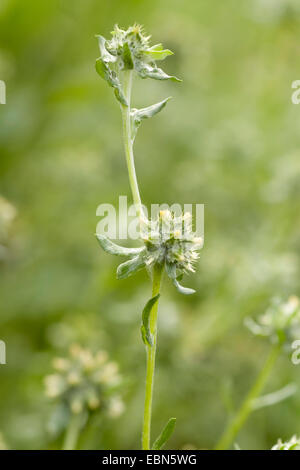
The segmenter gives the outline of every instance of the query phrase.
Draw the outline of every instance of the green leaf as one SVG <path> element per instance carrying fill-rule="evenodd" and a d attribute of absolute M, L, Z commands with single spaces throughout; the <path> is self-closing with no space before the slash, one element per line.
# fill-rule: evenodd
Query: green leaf
<path fill-rule="evenodd" d="M 138 129 L 143 119 L 147 119 L 152 117 L 158 113 L 165 107 L 167 103 L 171 98 L 172 97 L 169 97 L 164 100 L 158 103 L 152 105 L 148 107 L 140 109 L 132 109 L 131 114 L 132 130 L 132 134 L 134 140 L 135 137 Z"/>
<path fill-rule="evenodd" d="M 167 74 L 161 69 L 155 66 L 149 65 L 151 64 L 146 64 L 140 61 L 136 61 L 136 66 L 137 72 L 141 78 L 150 78 L 158 80 L 170 80 L 178 82 L 179 82 L 183 81 L 174 76 L 171 76 Z"/>
<path fill-rule="evenodd" d="M 150 317 L 152 309 L 155 304 L 158 300 L 161 294 L 157 294 L 157 295 L 150 299 L 145 306 L 142 313 L 142 324 L 141 328 L 142 338 L 145 344 L 145 345 L 149 345 L 151 348 L 153 345 L 153 338 L 150 329 Z"/>
<path fill-rule="evenodd" d="M 124 279 L 128 277 L 145 266 L 145 262 L 142 256 L 137 256 L 121 264 L 117 269 L 117 279 Z"/>
<path fill-rule="evenodd" d="M 125 42 L 123 48 L 123 57 L 125 69 L 133 69 L 134 67 L 134 65 L 131 52 L 129 46 L 127 42 Z"/>
<path fill-rule="evenodd" d="M 180 284 L 179 284 L 177 275 L 176 274 L 176 265 L 174 264 L 166 263 L 166 271 L 168 276 L 169 276 L 179 293 L 186 295 L 190 295 L 195 293 L 195 290 L 193 289 L 184 287 Z"/>
<path fill-rule="evenodd" d="M 102 58 L 98 58 L 95 65 L 97 73 L 107 82 L 109 86 L 113 87 L 115 90 L 115 94 L 117 98 L 120 103 L 126 106 L 128 106 L 127 100 L 126 99 L 123 93 L 120 82 L 114 71 L 113 72 Z"/>
<path fill-rule="evenodd" d="M 117 58 L 117 57 L 111 54 L 110 54 L 106 48 L 106 40 L 103 36 L 99 35 L 96 35 L 97 39 L 98 39 L 98 43 L 100 51 L 101 59 L 106 63 L 110 62 L 112 63 L 116 62 Z"/>
<path fill-rule="evenodd" d="M 157 43 L 159 44 L 156 44 L 150 47 L 148 50 L 155 51 L 159 51 L 163 50 L 163 46 L 162 43 Z"/>
<path fill-rule="evenodd" d="M 100 245 L 103 249 L 105 251 L 108 253 L 113 255 L 130 256 L 139 254 L 145 251 L 145 247 L 133 248 L 128 248 L 120 246 L 116 244 L 109 240 L 106 236 L 98 234 L 96 234 L 97 239 Z"/>
<path fill-rule="evenodd" d="M 155 441 L 152 447 L 152 450 L 160 450 L 166 443 L 172 434 L 175 428 L 176 422 L 176 418 L 171 418 L 166 425 L 159 436 Z"/>
<path fill-rule="evenodd" d="M 142 51 L 148 58 L 155 61 L 159 60 L 163 60 L 167 57 L 171 55 L 173 55 L 173 53 L 171 50 L 167 49 L 156 49 L 150 48 L 150 49 Z"/>

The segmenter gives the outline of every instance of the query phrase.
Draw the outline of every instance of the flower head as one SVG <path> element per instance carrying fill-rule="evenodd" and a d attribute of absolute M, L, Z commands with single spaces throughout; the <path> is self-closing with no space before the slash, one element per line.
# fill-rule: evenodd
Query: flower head
<path fill-rule="evenodd" d="M 247 318 L 245 322 L 247 326 L 254 334 L 259 336 L 270 337 L 272 342 L 275 342 L 283 344 L 288 340 L 293 339 L 300 328 L 300 303 L 299 298 L 295 296 L 292 296 L 285 302 L 277 298 L 274 298 L 270 306 L 264 314 L 260 316 L 256 322 L 252 318 Z"/>
<path fill-rule="evenodd" d="M 164 60 L 166 57 L 173 54 L 169 49 L 163 49 L 162 43 L 150 47 L 150 37 L 145 34 L 142 26 L 135 24 L 126 30 L 119 28 L 117 24 L 112 32 L 112 38 L 108 40 L 101 35 L 97 35 L 100 52 L 100 56 L 96 62 L 96 69 L 98 73 L 110 86 L 114 88 L 116 97 L 123 105 L 127 106 L 127 100 L 123 93 L 121 82 L 121 72 L 125 70 L 134 70 L 142 78 L 150 78 L 158 80 L 168 80 L 181 81 L 177 78 L 166 74 L 162 69 L 157 67 L 156 61 Z"/>
<path fill-rule="evenodd" d="M 195 290 L 183 287 L 179 283 L 184 273 L 194 272 L 194 265 L 199 256 L 199 251 L 203 245 L 203 239 L 195 236 L 192 230 L 192 217 L 190 213 L 186 213 L 180 216 L 176 216 L 170 210 L 160 211 L 157 219 L 149 221 L 145 217 L 141 222 L 141 237 L 144 243 L 144 247 L 136 248 L 127 248 L 121 247 L 113 243 L 104 236 L 99 234 L 96 235 L 101 247 L 110 254 L 130 256 L 129 260 L 119 266 L 117 270 L 117 276 L 119 280 L 127 277 L 144 267 L 148 268 L 150 272 L 155 264 L 159 264 L 164 266 L 168 275 L 179 292 L 185 294 L 193 294 Z"/>
<path fill-rule="evenodd" d="M 47 397 L 58 399 L 70 413 L 77 414 L 84 412 L 89 412 L 100 409 L 106 409 L 111 415 L 117 416 L 116 399 L 119 404 L 118 410 L 120 415 L 123 409 L 123 405 L 116 391 L 121 382 L 117 364 L 108 360 L 108 354 L 104 351 L 99 351 L 97 354 L 93 355 L 90 350 L 82 348 L 78 345 L 73 345 L 70 349 L 68 358 L 55 358 L 53 361 L 54 374 L 48 375 L 45 379 L 46 391 Z"/>

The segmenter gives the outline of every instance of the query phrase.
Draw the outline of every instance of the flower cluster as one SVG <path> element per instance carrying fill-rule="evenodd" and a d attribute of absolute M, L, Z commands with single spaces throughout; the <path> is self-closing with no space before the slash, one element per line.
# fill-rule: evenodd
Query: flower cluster
<path fill-rule="evenodd" d="M 300 439 L 295 435 L 288 441 L 284 442 L 283 443 L 281 439 L 278 440 L 277 444 L 273 446 L 271 450 L 300 450 Z"/>
<path fill-rule="evenodd" d="M 171 51 L 163 48 L 162 44 L 157 44 L 151 47 L 149 43 L 150 37 L 145 35 L 143 28 L 139 25 L 135 24 L 126 30 L 121 29 L 116 25 L 112 33 L 112 39 L 106 40 L 103 36 L 97 35 L 100 52 L 100 56 L 96 62 L 96 69 L 99 75 L 114 89 L 116 97 L 123 105 L 127 106 L 127 101 L 122 89 L 121 82 L 121 72 L 125 70 L 135 70 L 138 75 L 142 78 L 150 78 L 158 80 L 168 80 L 181 81 L 175 77 L 167 74 L 161 69 L 157 67 L 156 62 L 164 59 L 173 53 Z"/>
<path fill-rule="evenodd" d="M 289 340 L 295 339 L 300 328 L 300 303 L 299 298 L 295 296 L 292 296 L 285 302 L 277 298 L 273 299 L 272 303 L 265 313 L 259 317 L 257 322 L 250 318 L 247 318 L 245 322 L 247 327 L 256 335 L 266 337 L 270 337 L 271 341 L 277 343 L 282 344 Z"/>
<path fill-rule="evenodd" d="M 101 409 L 104 409 L 113 417 L 117 416 L 123 412 L 123 403 L 118 395 L 117 391 L 121 383 L 121 378 L 118 371 L 118 365 L 114 362 L 109 361 L 106 351 L 100 351 L 94 355 L 90 351 L 75 344 L 70 347 L 69 357 L 65 358 L 55 358 L 53 362 L 55 373 L 47 376 L 45 379 L 46 391 L 47 396 L 51 398 L 56 398 L 65 408 L 68 413 L 79 414 Z"/>
<path fill-rule="evenodd" d="M 148 268 L 150 272 L 155 264 L 164 265 L 167 274 L 179 292 L 183 294 L 191 294 L 195 292 L 193 289 L 186 288 L 180 285 L 179 282 L 184 273 L 194 272 L 194 264 L 199 256 L 199 251 L 203 245 L 203 239 L 195 236 L 192 230 L 192 217 L 189 212 L 177 217 L 170 210 L 160 211 L 156 220 L 150 221 L 143 219 L 141 223 L 141 237 L 144 243 L 144 247 L 136 248 L 125 248 L 117 245 L 109 240 L 104 236 L 100 234 L 96 235 L 101 247 L 109 254 L 130 256 L 129 260 L 119 266 L 117 270 L 117 275 L 118 279 L 123 279 L 134 273 L 144 267 Z"/>

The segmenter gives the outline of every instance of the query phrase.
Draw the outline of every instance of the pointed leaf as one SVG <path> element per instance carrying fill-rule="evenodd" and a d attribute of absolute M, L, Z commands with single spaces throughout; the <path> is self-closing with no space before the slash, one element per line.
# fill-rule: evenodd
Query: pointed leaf
<path fill-rule="evenodd" d="M 150 317 L 152 309 L 155 304 L 158 300 L 161 294 L 157 294 L 157 295 L 150 299 L 147 303 L 143 310 L 142 315 L 142 324 L 141 328 L 142 338 L 145 344 L 150 346 L 151 348 L 153 345 L 153 338 L 150 329 Z"/>
<path fill-rule="evenodd" d="M 145 266 L 145 262 L 142 256 L 137 256 L 121 264 L 117 269 L 117 279 L 124 279 L 128 277 Z"/>
<path fill-rule="evenodd" d="M 106 48 L 106 40 L 103 36 L 99 35 L 96 35 L 97 39 L 98 39 L 98 43 L 100 51 L 101 58 L 103 61 L 104 62 L 116 62 L 117 58 L 117 57 L 110 54 Z"/>
<path fill-rule="evenodd" d="M 272 406 L 285 400 L 293 395 L 297 392 L 297 385 L 293 383 L 290 383 L 284 387 L 279 390 L 276 391 L 259 397 L 252 401 L 252 409 L 256 409 L 255 410 L 263 408 L 263 407 Z"/>
<path fill-rule="evenodd" d="M 123 57 L 125 69 L 133 69 L 134 67 L 134 65 L 131 52 L 129 46 L 127 42 L 125 42 L 123 48 Z"/>
<path fill-rule="evenodd" d="M 177 279 L 176 281 L 173 281 L 176 288 L 178 292 L 184 295 L 190 295 L 195 293 L 196 292 L 195 290 L 191 288 L 187 288 L 178 283 Z"/>
<path fill-rule="evenodd" d="M 145 249 L 144 247 L 134 248 L 128 248 L 120 246 L 111 241 L 105 236 L 100 234 L 96 234 L 97 239 L 103 250 L 112 255 L 129 256 L 136 255 L 141 253 L 146 250 Z"/>
<path fill-rule="evenodd" d="M 137 73 L 138 73 L 141 78 L 150 78 L 158 80 L 170 80 L 180 82 L 183 81 L 174 76 L 171 76 L 167 74 L 161 69 L 155 66 L 141 62 L 136 62 Z"/>
<path fill-rule="evenodd" d="M 120 82 L 114 71 L 113 72 L 102 58 L 98 58 L 95 65 L 97 73 L 108 83 L 108 85 L 114 88 L 116 97 L 120 103 L 126 106 L 128 106 L 127 100 L 126 99 L 123 93 Z"/>
<path fill-rule="evenodd" d="M 186 295 L 190 295 L 195 293 L 195 291 L 194 289 L 183 287 L 180 283 L 179 285 L 178 279 L 176 273 L 176 268 L 175 264 L 166 263 L 166 271 L 168 275 L 172 281 L 179 293 Z"/>
<path fill-rule="evenodd" d="M 159 60 L 163 60 L 168 56 L 173 55 L 173 52 L 168 49 L 155 49 L 151 48 L 142 52 L 150 59 L 155 61 Z"/>
<path fill-rule="evenodd" d="M 172 97 L 169 97 L 157 103 L 145 108 L 139 109 L 133 109 L 132 112 L 132 116 L 133 120 L 138 121 L 142 121 L 140 120 L 150 118 L 160 112 L 171 98 Z"/>
<path fill-rule="evenodd" d="M 135 137 L 138 129 L 143 119 L 147 119 L 152 117 L 157 114 L 165 107 L 167 103 L 171 98 L 172 97 L 169 97 L 162 101 L 145 108 L 139 109 L 132 109 L 131 114 L 132 130 L 132 134 L 134 140 Z"/>
<path fill-rule="evenodd" d="M 163 46 L 162 43 L 157 43 L 159 44 L 156 44 L 150 47 L 148 50 L 153 51 L 159 51 L 163 50 Z"/>
<path fill-rule="evenodd" d="M 175 428 L 176 422 L 176 418 L 171 418 L 168 422 L 159 436 L 155 441 L 152 447 L 152 450 L 160 450 L 166 443 L 172 434 Z"/>

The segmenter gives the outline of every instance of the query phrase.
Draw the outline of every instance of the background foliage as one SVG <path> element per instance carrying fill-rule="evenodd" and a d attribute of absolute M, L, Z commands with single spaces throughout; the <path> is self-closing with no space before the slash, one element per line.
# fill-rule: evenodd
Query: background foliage
<path fill-rule="evenodd" d="M 254 1 L 104 0 L 2 0 L 0 7 L 0 78 L 7 83 L 7 104 L 0 107 L 0 193 L 16 210 L 15 218 L 7 216 L 8 206 L 3 203 L 2 212 L 8 226 L 2 235 L 3 255 L 0 262 L 0 336 L 7 344 L 7 366 L 0 366 L 0 428 L 7 445 L 13 448 L 60 448 L 61 438 L 50 434 L 47 425 L 51 406 L 44 394 L 43 378 L 51 369 L 51 358 L 63 354 L 74 340 L 92 349 L 105 348 L 118 363 L 127 383 L 124 390 L 125 413 L 115 421 L 103 416 L 86 430 L 80 441 L 81 448 L 135 448 L 139 447 L 143 398 L 145 354 L 139 331 L 141 311 L 150 289 L 145 272 L 121 282 L 115 279 L 116 260 L 102 252 L 95 241 L 96 207 L 102 202 L 117 203 L 118 194 L 130 194 L 121 140 L 121 115 L 111 92 L 93 69 L 98 52 L 95 33 L 107 36 L 115 22 L 125 27 L 137 20 L 152 34 L 154 43 L 161 42 L 177 53 L 166 62 L 165 70 L 184 79 L 182 84 L 136 80 L 134 98 L 137 107 L 148 105 L 171 94 L 174 98 L 163 113 L 143 126 L 136 141 L 137 170 L 145 203 L 205 202 L 205 244 L 197 273 L 188 282 L 198 293 L 188 298 L 180 296 L 165 279 L 160 310 L 159 346 L 154 408 L 154 435 L 172 414 L 177 417 L 177 429 L 169 443 L 170 448 L 211 448 L 259 370 L 270 346 L 254 337 L 243 326 L 244 316 L 262 313 L 273 295 L 299 294 L 300 210 L 299 108 L 291 104 L 291 82 L 299 78 L 298 54 L 299 5 L 291 0 L 258 0 Z M 278 440 L 299 432 L 300 392 L 283 403 L 255 412 L 237 439 L 241 448 L 268 448 Z M 267 392 L 293 382 L 300 385 L 299 370 L 284 356 L 278 363 Z"/>

